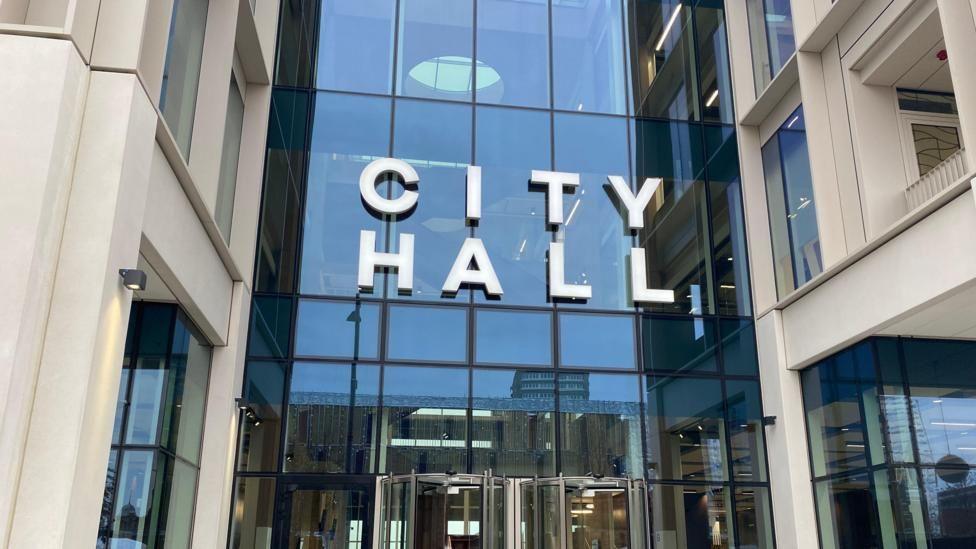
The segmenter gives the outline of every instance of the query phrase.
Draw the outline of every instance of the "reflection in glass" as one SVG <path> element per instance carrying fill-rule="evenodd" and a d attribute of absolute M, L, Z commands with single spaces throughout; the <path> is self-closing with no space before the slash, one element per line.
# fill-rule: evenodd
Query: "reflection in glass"
<path fill-rule="evenodd" d="M 913 469 L 890 468 L 874 471 L 874 491 L 882 526 L 881 533 L 885 547 L 912 548 L 922 549 L 928 547 L 926 543 L 925 518 L 923 511 L 922 495 L 919 487 L 917 471 Z M 976 541 L 976 538 L 970 537 L 970 542 Z M 936 543 L 930 546 L 937 547 L 941 546 Z"/>
<path fill-rule="evenodd" d="M 157 465 L 157 477 L 154 481 L 159 484 L 154 489 L 160 493 L 160 515 L 156 526 L 155 539 L 149 546 L 183 549 L 189 549 L 194 507 L 193 503 L 196 492 L 197 469 L 183 461 L 164 454 L 159 454 L 160 461 Z M 165 462 L 165 468 L 159 476 L 159 469 Z"/>
<path fill-rule="evenodd" d="M 301 292 L 305 294 L 350 296 L 358 293 L 357 279 L 360 235 L 360 230 L 372 230 L 377 232 L 377 251 L 382 251 L 385 240 L 384 225 L 381 219 L 367 210 L 361 199 L 358 183 L 361 172 L 372 160 L 389 156 L 390 99 L 327 93 L 319 93 L 316 97 L 311 139 L 301 263 Z M 379 271 L 374 277 L 374 292 L 382 293 L 383 274 Z M 382 195 L 388 192 L 386 183 L 377 188 Z"/>
<path fill-rule="evenodd" d="M 249 477 L 237 478 L 229 547 L 233 549 L 265 549 L 270 546 L 274 511 L 275 478 Z"/>
<path fill-rule="evenodd" d="M 932 468 L 922 468 L 921 473 L 921 485 L 927 505 L 927 511 L 930 527 L 930 547 L 969 547 L 976 544 L 976 527 L 973 520 L 974 484 L 976 484 L 976 470 L 968 469 Z"/>
<path fill-rule="evenodd" d="M 786 63 L 796 50 L 790 0 L 746 0 L 746 7 L 749 25 L 756 93 L 760 94 Z"/>
<path fill-rule="evenodd" d="M 188 162 L 195 115 L 204 44 L 204 37 L 209 7 L 209 0 L 176 0 L 173 4 L 173 11 L 169 31 L 158 106 L 176 143 L 183 155 L 184 160 Z"/>
<path fill-rule="evenodd" d="M 580 495 L 570 492 L 565 495 L 565 507 L 568 513 L 569 547 L 632 547 L 628 525 L 628 499 L 626 490 L 600 490 L 598 491 L 584 491 Z"/>
<path fill-rule="evenodd" d="M 506 0 L 478 0 L 477 5 L 477 49 L 479 61 L 497 71 L 498 79 L 489 85 L 482 84 L 482 72 L 478 74 L 477 102 L 488 103 L 545 108 L 549 106 L 548 27 L 548 10 L 545 2 L 513 2 Z"/>
<path fill-rule="evenodd" d="M 729 489 L 717 486 L 689 486 L 651 485 L 651 514 L 653 518 L 652 531 L 671 538 L 674 547 L 705 547 L 711 549 L 731 549 L 736 547 L 732 533 L 733 521 Z"/>
<path fill-rule="evenodd" d="M 400 0 L 397 81 L 397 95 L 464 101 L 470 101 L 474 81 L 472 56 L 473 40 L 472 34 L 473 8 L 471 0 Z M 477 78 L 482 81 L 481 67 Z"/>
<path fill-rule="evenodd" d="M 307 141 L 306 133 L 310 94 L 302 92 L 275 89 L 272 94 L 267 143 L 260 226 L 258 237 L 261 253 L 256 254 L 255 279 L 255 291 L 270 292 L 290 292 L 294 289 L 300 217 L 300 204 L 304 180 L 304 164 Z"/>
<path fill-rule="evenodd" d="M 441 473 L 450 470 L 461 472 L 466 471 L 468 430 L 468 370 L 452 368 L 396 367 L 388 366 L 384 370 L 380 458 L 379 471 L 397 473 Z"/>
<path fill-rule="evenodd" d="M 555 408 L 555 373 L 551 371 L 473 370 L 473 390 L 472 431 L 473 472 L 492 470 L 494 474 L 506 476 L 555 476 L 555 425 L 553 419 Z"/>
<path fill-rule="evenodd" d="M 837 355 L 802 373 L 804 396 L 803 400 L 807 417 L 807 425 L 814 476 L 819 476 L 847 471 L 882 461 L 880 413 L 871 348 L 869 344 L 861 344 Z"/>
<path fill-rule="evenodd" d="M 695 57 L 696 42 L 693 27 L 692 9 L 681 0 L 644 0 L 636 2 L 636 69 L 634 77 L 637 81 L 636 92 L 636 107 L 638 114 L 644 116 L 682 120 L 701 120 Z"/>
<path fill-rule="evenodd" d="M 398 252 L 399 234 L 406 233 L 415 235 L 413 293 L 400 295 L 392 281 L 387 288 L 387 298 L 445 301 L 449 299 L 466 302 L 470 291 L 463 287 L 453 296 L 442 294 L 443 284 L 469 231 L 464 220 L 466 192 L 466 169 L 471 159 L 471 107 L 425 101 L 397 100 L 395 112 L 393 156 L 407 162 L 414 167 L 420 178 L 418 191 L 420 195 L 417 206 L 390 225 L 390 246 L 392 252 Z"/>
<path fill-rule="evenodd" d="M 736 481 L 762 482 L 766 480 L 765 454 L 760 390 L 758 382 L 739 380 L 726 380 L 726 406 L 728 417 L 728 428 L 731 451 L 731 472 Z"/>
<path fill-rule="evenodd" d="M 393 49 L 395 0 L 331 0 L 321 4 L 321 19 L 319 28 L 316 88 L 383 94 L 390 94 Z"/>
<path fill-rule="evenodd" d="M 710 318 L 676 318 L 643 316 L 641 320 L 644 367 L 646 371 L 718 371 L 715 327 L 716 321 Z"/>
<path fill-rule="evenodd" d="M 672 480 L 725 480 L 728 476 L 725 451 L 726 431 L 724 420 L 721 380 L 713 379 L 679 378 L 648 378 L 645 422 L 647 449 L 646 464 L 650 477 Z"/>
<path fill-rule="evenodd" d="M 149 513 L 151 509 L 150 492 L 152 488 L 151 480 L 153 475 L 154 451 L 128 451 L 123 454 L 113 521 L 113 543 L 119 543 L 119 540 L 131 540 L 142 543 L 146 543 L 150 534 Z"/>
<path fill-rule="evenodd" d="M 211 348 L 189 323 L 189 319 L 180 311 L 177 317 L 168 367 L 160 440 L 162 446 L 194 464 L 198 464 L 203 431 L 204 413 L 206 403 L 211 361 Z"/>
<path fill-rule="evenodd" d="M 574 2 L 553 2 L 551 9 L 552 39 L 553 104 L 556 109 L 576 111 L 625 114 L 627 92 L 624 65 L 625 56 L 623 32 L 625 27 L 623 10 L 621 2 L 613 0 L 580 3 Z"/>
<path fill-rule="evenodd" d="M 754 376 L 758 374 L 758 356 L 756 346 L 755 326 L 751 320 L 743 320 L 721 319 L 719 323 L 722 345 L 723 369 L 726 374 L 737 375 L 749 375 Z"/>
<path fill-rule="evenodd" d="M 724 15 L 723 2 L 719 0 L 705 0 L 698 2 L 694 9 L 699 67 L 699 75 L 701 84 L 699 98 L 703 105 L 702 112 L 702 119 L 709 122 L 734 123 L 734 115 L 731 88 L 731 73 L 727 40 L 727 32 Z"/>
<path fill-rule="evenodd" d="M 476 311 L 475 324 L 476 328 L 475 361 L 479 363 L 497 364 L 552 365 L 552 341 L 552 315 L 548 312 L 532 312 L 505 310 L 481 309 Z"/>
<path fill-rule="evenodd" d="M 556 241 L 565 243 L 565 283 L 592 286 L 592 298 L 584 303 L 579 300 L 572 300 L 572 305 L 606 309 L 632 309 L 629 293 L 629 255 L 633 240 L 616 205 L 609 197 L 607 175 L 619 175 L 629 180 L 630 172 L 627 121 L 621 118 L 573 114 L 555 114 L 554 122 L 555 170 L 580 174 L 580 184 L 574 192 L 563 195 L 563 223 L 556 235 Z"/>
<path fill-rule="evenodd" d="M 121 435 L 122 425 L 125 414 L 125 407 L 127 403 L 128 393 L 128 385 L 131 369 L 127 368 L 122 368 L 118 394 L 116 401 L 116 406 L 113 427 L 112 444 L 119 444 L 121 440 Z M 128 333 L 132 333 L 131 328 Z"/>
<path fill-rule="evenodd" d="M 803 285 L 823 270 L 820 242 L 802 107 L 799 107 L 788 119 L 775 135 L 762 147 L 763 165 L 765 177 L 778 296 L 781 298 Z"/>
<path fill-rule="evenodd" d="M 112 450 L 109 455 L 105 484 L 101 506 L 100 513 L 96 546 L 98 548 L 108 547 L 112 536 L 113 516 L 118 477 L 119 450 Z"/>
<path fill-rule="evenodd" d="M 546 194 L 529 189 L 530 170 L 550 168 L 550 116 L 545 112 L 487 107 L 478 107 L 476 113 L 475 160 L 482 169 L 482 215 L 474 234 L 482 240 L 504 289 L 503 303 L 517 305 L 548 305 L 546 256 L 552 234 L 546 230 Z M 489 301 L 482 291 L 474 292 L 475 302 Z M 459 218 L 459 211 L 452 214 Z"/>
<path fill-rule="evenodd" d="M 157 430 L 159 426 L 159 419 L 162 412 L 162 393 L 166 375 L 166 369 L 137 369 L 132 372 L 133 379 L 131 389 L 125 440 L 125 444 L 137 444 L 148 445 L 157 443 Z"/>
<path fill-rule="evenodd" d="M 275 84 L 285 86 L 312 87 L 314 66 L 315 31 L 319 2 L 314 0 L 293 0 L 282 4 L 279 18 L 277 62 L 275 69 Z"/>
<path fill-rule="evenodd" d="M 380 381 L 379 367 L 360 364 L 295 363 L 292 369 L 288 399 L 288 426 L 284 468 L 286 472 L 349 473 L 371 473 L 374 465 L 373 441 L 375 433 Z"/>
<path fill-rule="evenodd" d="M 283 495 L 282 506 L 289 510 L 290 520 L 287 525 L 288 531 L 283 533 L 287 541 L 284 547 L 310 549 L 331 549 L 335 547 L 343 547 L 354 549 L 369 547 L 371 502 L 370 491 L 373 487 L 352 487 L 321 489 L 296 489 L 297 485 L 291 485 Z"/>
<path fill-rule="evenodd" d="M 578 314 L 563 313 L 559 314 L 560 365 L 566 367 L 610 368 L 635 369 L 635 349 L 634 318 L 628 315 Z"/>
<path fill-rule="evenodd" d="M 295 354 L 299 356 L 313 356 L 373 359 L 379 359 L 380 304 L 368 302 L 301 300 L 299 304 L 298 316 L 296 323 Z"/>
<path fill-rule="evenodd" d="M 645 227 L 638 232 L 638 244 L 644 248 L 647 259 L 646 271 L 649 287 L 674 291 L 674 304 L 643 304 L 644 309 L 692 314 L 706 314 L 714 312 L 709 294 L 709 282 L 711 273 L 710 254 L 711 249 L 708 233 L 708 207 L 704 182 L 704 153 L 700 126 L 680 123 L 645 120 L 638 120 L 636 127 L 637 172 L 639 182 L 651 177 L 659 177 L 664 180 L 645 211 Z"/>
<path fill-rule="evenodd" d="M 269 472 L 278 470 L 278 462 L 285 384 L 286 364 L 276 362 L 250 362 L 247 366 L 245 383 L 243 393 L 243 404 L 250 407 L 253 417 L 244 412 L 240 428 L 237 464 L 239 471 L 256 472 Z"/>
<path fill-rule="evenodd" d="M 629 476 L 642 479 L 641 457 L 639 380 L 636 376 L 587 373 L 560 373 L 559 380 L 560 429 L 562 434 L 561 472 L 568 476 L 594 473 L 609 476 Z"/>
<path fill-rule="evenodd" d="M 465 362 L 467 358 L 467 310 L 463 308 L 393 305 L 388 308 L 388 344 L 387 355 L 389 359 L 449 362 Z"/>
<path fill-rule="evenodd" d="M 848 477 L 817 482 L 815 486 L 816 503 L 818 508 L 817 514 L 820 527 L 821 544 L 826 549 L 842 549 L 850 547 L 881 547 L 881 529 L 869 476 L 866 472 Z"/>
<path fill-rule="evenodd" d="M 248 354 L 253 357 L 282 358 L 288 356 L 290 346 L 293 303 L 291 297 L 263 296 L 255 296 L 252 301 L 251 322 L 249 334 Z"/>

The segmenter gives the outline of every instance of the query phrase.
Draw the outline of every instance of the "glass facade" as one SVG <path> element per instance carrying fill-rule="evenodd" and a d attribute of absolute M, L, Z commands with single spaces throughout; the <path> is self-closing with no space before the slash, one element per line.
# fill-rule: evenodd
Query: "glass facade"
<path fill-rule="evenodd" d="M 308 521 L 310 491 L 336 499 L 343 547 L 364 544 L 369 517 L 384 512 L 370 491 L 377 476 L 455 472 L 524 478 L 582 475 L 641 478 L 649 484 L 646 506 L 667 511 L 647 520 L 648 528 L 725 547 L 772 547 L 772 525 L 724 18 L 721 1 L 617 1 L 384 0 L 317 2 L 283 2 L 255 274 L 231 547 L 266 547 L 263 542 L 324 546 L 328 533 Z M 417 206 L 401 214 L 378 214 L 364 205 L 359 178 L 366 165 L 385 156 L 403 160 L 419 174 Z M 462 245 L 469 237 L 481 239 L 504 291 L 492 296 L 475 284 L 448 293 L 441 289 Z M 400 290 L 400 270 L 376 268 L 369 290 L 358 280 L 361 231 L 374 231 L 376 252 L 398 254 L 404 233 L 414 236 L 413 291 Z M 634 193 L 647 178 L 663 178 L 644 212 L 642 229 L 628 229 L 626 211 L 610 196 L 608 175 L 620 175 Z M 532 169 L 578 173 L 580 185 L 563 196 L 562 224 L 547 222 L 548 192 L 530 182 Z M 674 291 L 673 303 L 634 303 L 630 264 L 633 247 L 644 249 L 647 287 Z M 591 299 L 550 297 L 549 249 L 563 244 L 565 283 L 590 287 Z M 467 167 L 482 167 L 481 217 L 476 222 L 465 219 Z M 384 176 L 374 185 L 380 196 L 393 199 L 405 191 L 400 181 Z"/>
<path fill-rule="evenodd" d="M 113 436 L 96 547 L 102 548 L 127 546 L 189 548 L 203 430 L 205 406 L 210 372 L 211 349 L 176 305 L 135 302 L 131 310 L 113 432 Z"/>
<path fill-rule="evenodd" d="M 795 110 L 774 135 L 762 148 L 762 153 L 777 292 L 779 299 L 803 285 L 823 270 L 823 264 L 805 128 L 805 121 L 802 106 Z"/>
<path fill-rule="evenodd" d="M 790 0 L 746 0 L 746 6 L 751 44 L 756 94 L 760 95 L 796 51 L 796 42 L 793 26 L 792 10 Z"/>
<path fill-rule="evenodd" d="M 976 534 L 971 521 L 976 499 L 972 485 L 976 482 L 976 384 L 970 374 L 976 343 L 964 341 L 888 338 L 872 338 L 803 371 L 802 382 L 821 541 L 823 548 L 866 547 L 890 548 L 967 547 L 976 543 Z"/>

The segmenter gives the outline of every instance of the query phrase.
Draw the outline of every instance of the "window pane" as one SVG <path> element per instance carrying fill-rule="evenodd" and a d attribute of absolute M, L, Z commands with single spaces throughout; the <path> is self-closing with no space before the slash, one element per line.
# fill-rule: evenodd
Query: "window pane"
<path fill-rule="evenodd" d="M 701 127 L 696 125 L 646 120 L 638 120 L 636 127 L 636 162 L 638 178 L 642 183 L 649 177 L 662 178 L 663 182 L 645 212 L 645 227 L 638 231 L 638 243 L 645 251 L 647 259 L 646 271 L 649 288 L 674 290 L 674 304 L 642 304 L 649 310 L 695 314 L 714 313 L 709 293 L 710 249 L 708 230 L 708 207 L 704 179 L 704 156 Z"/>
<path fill-rule="evenodd" d="M 949 114 L 953 115 L 958 114 L 957 104 L 954 95 L 950 94 L 931 92 L 920 90 L 897 89 L 897 96 L 900 110 L 944 114 Z"/>
<path fill-rule="evenodd" d="M 976 345 L 968 341 L 906 340 L 902 341 L 911 397 L 911 403 L 920 459 L 922 463 L 960 466 L 965 464 L 976 465 L 976 382 L 972 375 Z"/>
<path fill-rule="evenodd" d="M 305 363 L 294 363 L 289 393 L 287 446 L 284 468 L 286 472 L 346 473 L 371 473 L 375 464 L 374 441 L 380 382 L 379 367 L 359 364 L 348 365 Z"/>
<path fill-rule="evenodd" d="M 315 40 L 314 33 L 319 2 L 315 0 L 293 0 L 282 4 L 281 8 L 278 38 L 277 65 L 275 71 L 275 84 L 285 86 L 312 87 Z"/>
<path fill-rule="evenodd" d="M 252 362 L 247 365 L 242 404 L 248 407 L 242 414 L 237 462 L 239 471 L 256 472 L 269 472 L 278 470 L 278 462 L 286 368 L 285 363 L 269 362 Z"/>
<path fill-rule="evenodd" d="M 189 319 L 180 312 L 176 326 L 167 377 L 161 442 L 163 447 L 173 451 L 179 456 L 194 464 L 198 463 L 201 444 L 210 371 L 212 349 L 189 323 Z"/>
<path fill-rule="evenodd" d="M 463 362 L 467 360 L 467 310 L 463 308 L 429 307 L 394 305 L 388 308 L 388 358 L 392 360 L 409 360 L 455 362 Z"/>
<path fill-rule="evenodd" d="M 472 38 L 473 8 L 471 0 L 400 0 L 397 82 L 397 95 L 454 100 L 470 101 L 474 77 L 472 73 Z M 478 75 L 479 81 L 485 72 L 479 62 Z"/>
<path fill-rule="evenodd" d="M 303 238 L 301 274 L 301 292 L 305 294 L 350 296 L 359 293 L 357 283 L 360 230 L 376 231 L 377 251 L 386 251 L 383 245 L 385 238 L 383 219 L 367 210 L 360 197 L 359 180 L 361 172 L 372 161 L 389 155 L 390 99 L 327 93 L 319 93 L 316 97 L 312 132 Z M 374 294 L 382 295 L 383 274 L 379 271 L 374 277 Z M 381 194 L 387 193 L 387 186 L 384 182 L 379 189 Z"/>
<path fill-rule="evenodd" d="M 605 191 L 608 175 L 619 175 L 629 180 L 628 128 L 625 119 L 590 115 L 558 114 L 554 117 L 555 169 L 562 172 L 580 173 L 580 185 L 573 193 L 563 195 L 563 224 L 556 235 L 557 241 L 565 243 L 565 283 L 592 286 L 592 298 L 585 302 L 573 299 L 573 305 L 607 309 L 632 309 L 629 293 L 628 258 L 633 241 L 621 215 Z"/>
<path fill-rule="evenodd" d="M 811 456 L 815 476 L 843 472 L 884 461 L 881 445 L 879 409 L 873 360 L 870 344 L 861 344 L 801 372 Z"/>
<path fill-rule="evenodd" d="M 761 405 L 760 383 L 751 381 L 727 380 L 726 386 L 729 439 L 731 447 L 732 464 L 731 471 L 735 481 L 758 482 L 766 481 L 765 466 L 765 454 Z"/>
<path fill-rule="evenodd" d="M 625 55 L 623 34 L 624 18 L 621 2 L 617 0 L 604 0 L 584 3 L 552 2 L 552 30 L 554 107 L 563 110 L 624 114 L 626 110 L 626 82 L 624 66 Z"/>
<path fill-rule="evenodd" d="M 475 361 L 479 363 L 498 364 L 552 365 L 552 341 L 551 312 L 519 312 L 507 310 L 495 310 L 483 309 L 476 312 L 476 334 Z"/>
<path fill-rule="evenodd" d="M 560 373 L 559 377 L 560 425 L 562 431 L 561 463 L 562 473 L 568 475 L 583 475 L 591 472 L 608 476 L 629 476 L 642 479 L 641 457 L 639 380 L 636 376 L 587 373 Z"/>
<path fill-rule="evenodd" d="M 332 0 L 321 4 L 322 13 L 319 30 L 316 84 L 318 88 L 382 94 L 389 94 L 391 90 L 395 0 Z"/>
<path fill-rule="evenodd" d="M 478 0 L 477 5 L 477 49 L 479 61 L 485 66 L 479 66 L 477 98 L 478 102 L 547 108 L 549 104 L 548 27 L 548 12 L 547 3 L 515 2 L 504 0 Z"/>
<path fill-rule="evenodd" d="M 757 95 L 761 93 L 793 54 L 796 48 L 793 30 L 790 0 L 747 0 L 746 4 L 749 23 L 750 38 Z"/>
<path fill-rule="evenodd" d="M 933 547 L 940 547 L 939 543 L 927 544 L 921 492 L 919 488 L 917 471 L 913 469 L 890 468 L 874 472 L 874 486 L 880 519 L 882 525 L 881 532 L 885 547 L 895 547 L 907 549 Z M 976 537 L 970 536 L 968 540 L 971 543 L 976 541 Z M 967 514 L 972 518 L 972 510 L 967 510 Z M 934 483 L 926 485 L 931 488 Z"/>
<path fill-rule="evenodd" d="M 209 4 L 209 0 L 174 0 L 173 12 L 169 33 L 159 101 L 159 108 L 185 159 L 189 158 L 190 143 L 192 135 L 203 50 L 204 40 Z"/>
<path fill-rule="evenodd" d="M 725 431 L 721 382 L 716 379 L 705 379 L 662 377 L 648 379 L 645 423 L 647 447 L 646 466 L 650 477 L 671 480 L 723 480 L 727 478 L 725 446 L 726 435 Z"/>
<path fill-rule="evenodd" d="M 564 313 L 559 315 L 560 365 L 573 367 L 612 368 L 631 369 L 635 368 L 635 337 L 633 316 L 626 315 L 574 314 Z"/>
<path fill-rule="evenodd" d="M 692 10 L 680 0 L 645 0 L 636 2 L 637 15 L 636 35 L 637 57 L 637 70 L 635 76 L 638 80 L 636 103 L 637 112 L 644 116 L 682 120 L 701 120 L 695 58 L 695 40 L 692 22 Z"/>
<path fill-rule="evenodd" d="M 547 169 L 551 166 L 550 145 L 550 117 L 548 113 L 526 110 L 478 107 L 476 115 L 476 164 L 482 167 L 482 215 L 474 234 L 482 239 L 504 291 L 503 302 L 507 304 L 530 305 L 548 305 L 546 256 L 551 240 L 551 233 L 546 230 L 546 194 L 528 188 L 532 169 Z M 482 292 L 474 292 L 475 302 L 489 301 Z"/>
<path fill-rule="evenodd" d="M 699 61 L 699 75 L 701 83 L 700 98 L 702 104 L 703 120 L 730 124 L 735 123 L 732 96 L 728 46 L 726 38 L 727 34 L 723 5 L 721 1 L 707 0 L 699 3 L 695 8 L 695 19 Z"/>
<path fill-rule="evenodd" d="M 300 356 L 312 356 L 373 359 L 379 359 L 380 304 L 367 302 L 300 300 L 296 330 L 295 355 Z"/>
<path fill-rule="evenodd" d="M 494 474 L 508 476 L 551 476 L 555 474 L 555 427 L 553 419 L 555 408 L 555 372 L 547 371 L 473 370 L 473 443 L 473 472 L 492 470 Z"/>
<path fill-rule="evenodd" d="M 253 357 L 266 357 L 279 358 L 288 357 L 290 346 L 293 301 L 287 297 L 256 296 L 252 301 L 251 322 L 249 340 L 248 354 Z"/>
<path fill-rule="evenodd" d="M 149 499 L 151 494 L 154 459 L 154 451 L 127 451 L 123 454 L 113 517 L 113 536 L 110 541 L 110 547 L 114 544 L 123 544 L 126 539 L 140 544 L 147 543 L 149 535 L 149 513 L 153 510 L 153 501 Z"/>
<path fill-rule="evenodd" d="M 414 470 L 418 473 L 440 473 L 450 470 L 464 472 L 467 468 L 467 443 L 468 371 L 464 369 L 447 368 L 389 367 L 384 368 L 380 472 L 408 473 Z"/>
<path fill-rule="evenodd" d="M 261 253 L 256 255 L 255 291 L 291 293 L 294 289 L 300 214 L 300 203 L 304 181 L 304 170 L 309 94 L 283 90 L 274 90 L 270 111 L 260 228 L 258 236 Z"/>
<path fill-rule="evenodd" d="M 772 533 L 773 525 L 771 505 L 768 488 L 750 487 L 734 489 L 735 504 L 735 524 L 740 547 L 754 549 L 771 549 L 775 547 Z"/>
<path fill-rule="evenodd" d="M 846 478 L 817 482 L 814 486 L 818 510 L 817 514 L 820 527 L 821 544 L 824 549 L 841 549 L 851 547 L 882 547 L 881 533 L 874 498 L 868 474 L 864 473 Z"/>
<path fill-rule="evenodd" d="M 192 527 L 197 477 L 197 469 L 180 460 L 158 454 L 159 458 L 165 461 L 165 469 L 161 471 L 157 468 L 157 489 L 161 497 L 161 505 L 159 521 L 155 533 L 156 543 L 152 546 L 178 549 L 184 549 L 189 547 L 191 527 Z"/>
<path fill-rule="evenodd" d="M 122 368 L 119 389 L 117 398 L 115 416 L 113 426 L 112 444 L 119 444 L 121 440 L 122 423 L 124 418 L 125 408 L 128 398 L 128 384 L 131 371 L 129 368 Z"/>
<path fill-rule="evenodd" d="M 246 477 L 237 479 L 236 484 L 235 503 L 229 545 L 231 549 L 266 549 L 271 546 L 274 511 L 275 482 L 273 478 Z"/>
<path fill-rule="evenodd" d="M 932 469 L 926 468 L 921 470 L 921 487 L 924 492 L 931 532 L 929 542 L 931 547 L 969 547 L 976 543 L 976 534 L 973 527 L 972 487 L 976 479 L 976 470 L 968 469 Z"/>
<path fill-rule="evenodd" d="M 719 323 L 721 333 L 722 345 L 723 368 L 726 374 L 739 375 L 758 375 L 758 357 L 756 347 L 755 328 L 752 321 L 722 319 Z"/>
<path fill-rule="evenodd" d="M 414 209 L 399 217 L 391 229 L 390 246 L 394 252 L 399 250 L 399 234 L 407 233 L 415 235 L 414 277 L 412 294 L 399 294 L 394 283 L 395 277 L 391 277 L 387 290 L 387 298 L 427 300 L 441 300 L 452 297 L 458 301 L 468 301 L 469 291 L 463 287 L 453 297 L 442 293 L 443 284 L 465 239 L 470 233 L 465 223 L 466 169 L 471 159 L 471 107 L 423 101 L 398 100 L 395 108 L 394 145 L 393 156 L 406 161 L 414 167 L 420 177 L 419 188 L 420 198 Z"/>
<path fill-rule="evenodd" d="M 646 371 L 709 371 L 714 372 L 718 370 L 715 325 L 714 319 L 696 318 L 654 318 L 645 316 L 641 320 L 644 357 Z"/>
<path fill-rule="evenodd" d="M 731 549 L 736 547 L 733 536 L 730 494 L 728 488 L 716 486 L 689 486 L 651 485 L 651 514 L 653 518 L 652 531 L 668 535 L 674 542 L 674 547 L 700 547 L 712 549 Z M 679 544 L 677 540 L 686 540 Z"/>
<path fill-rule="evenodd" d="M 716 313 L 740 316 L 752 315 L 744 213 L 739 175 L 736 133 L 729 127 L 706 126 L 704 133 L 707 153 L 708 189 L 711 211 L 711 221 L 713 240 L 712 259 L 717 298 Z"/>
<path fill-rule="evenodd" d="M 244 104 L 237 81 L 232 73 L 229 89 L 228 104 L 225 122 L 217 195 L 215 205 L 215 220 L 226 242 L 230 242 L 230 238 L 233 218 L 236 189 L 244 116 Z"/>
<path fill-rule="evenodd" d="M 137 369 L 132 372 L 133 377 L 126 430 L 125 444 L 156 444 L 162 405 L 162 396 L 166 375 L 166 369 Z"/>

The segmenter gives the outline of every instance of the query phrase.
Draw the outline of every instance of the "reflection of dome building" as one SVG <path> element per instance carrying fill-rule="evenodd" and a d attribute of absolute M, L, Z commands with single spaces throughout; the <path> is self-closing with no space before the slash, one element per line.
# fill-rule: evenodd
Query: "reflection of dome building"
<path fill-rule="evenodd" d="M 554 398 L 556 373 L 551 371 L 535 372 L 516 371 L 512 385 L 512 398 Z M 587 400 L 589 396 L 589 376 L 585 373 L 560 373 L 559 378 L 559 399 L 564 400 Z"/>

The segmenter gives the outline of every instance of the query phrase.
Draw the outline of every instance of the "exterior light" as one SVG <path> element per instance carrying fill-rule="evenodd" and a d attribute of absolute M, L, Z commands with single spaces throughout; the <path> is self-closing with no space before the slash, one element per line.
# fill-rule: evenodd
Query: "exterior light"
<path fill-rule="evenodd" d="M 764 416 L 762 419 L 762 424 L 765 426 L 770 426 L 775 425 L 776 421 L 776 416 Z"/>
<path fill-rule="evenodd" d="M 128 289 L 134 291 L 146 290 L 147 280 L 147 276 L 145 272 L 137 269 L 120 269 L 119 274 L 122 279 L 124 286 Z"/>

